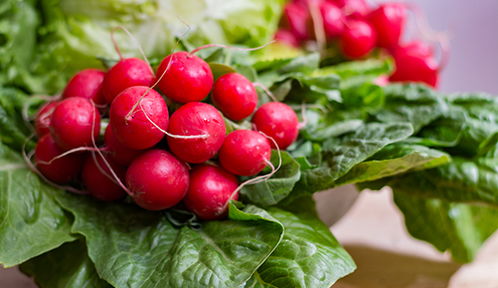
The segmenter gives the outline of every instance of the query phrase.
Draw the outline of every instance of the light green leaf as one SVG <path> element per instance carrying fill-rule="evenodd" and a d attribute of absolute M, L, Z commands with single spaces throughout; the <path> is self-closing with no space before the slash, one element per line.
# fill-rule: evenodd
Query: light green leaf
<path fill-rule="evenodd" d="M 440 151 L 417 145 L 399 144 L 395 143 L 385 147 L 368 160 L 355 166 L 345 175 L 337 180 L 337 185 L 351 184 L 368 181 L 372 181 L 386 177 L 404 173 L 409 171 L 426 169 L 445 164 L 450 161 L 449 155 Z"/>
<path fill-rule="evenodd" d="M 394 189 L 394 200 L 404 215 L 406 227 L 412 236 L 421 240 L 429 242 L 442 252 L 446 251 L 450 251 L 454 259 L 463 262 L 467 262 L 472 261 L 480 247 L 487 238 L 498 229 L 498 209 L 491 207 L 468 205 L 470 204 L 453 203 L 438 199 L 425 198 L 411 195 L 409 191 Z"/>

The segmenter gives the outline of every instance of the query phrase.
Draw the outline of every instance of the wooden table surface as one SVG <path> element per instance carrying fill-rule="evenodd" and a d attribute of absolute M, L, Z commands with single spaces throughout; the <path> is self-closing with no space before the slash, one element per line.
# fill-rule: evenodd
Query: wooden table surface
<path fill-rule="evenodd" d="M 439 253 L 429 245 L 413 239 L 406 233 L 403 223 L 403 219 L 399 212 L 392 203 L 390 190 L 386 189 L 380 192 L 363 192 L 350 211 L 335 225 L 331 229 L 335 235 L 353 257 L 358 265 L 356 272 L 339 281 L 334 287 L 341 288 L 439 288 L 447 287 L 456 288 L 498 288 L 498 233 L 487 242 L 474 262 L 463 266 L 450 262 L 449 255 Z M 35 286 L 31 280 L 20 273 L 14 268 L 0 270 L 0 288 L 34 288 Z"/>

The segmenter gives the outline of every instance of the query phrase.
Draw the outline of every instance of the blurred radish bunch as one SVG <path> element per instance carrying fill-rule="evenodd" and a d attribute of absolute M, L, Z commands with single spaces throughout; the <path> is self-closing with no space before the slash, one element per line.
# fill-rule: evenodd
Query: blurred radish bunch
<path fill-rule="evenodd" d="M 444 66 L 448 52 L 445 37 L 429 31 L 418 10 L 415 6 L 405 3 L 390 2 L 381 4 L 375 7 L 370 6 L 365 0 L 292 0 L 286 4 L 280 24 L 280 28 L 275 35 L 275 39 L 280 43 L 309 50 L 319 50 L 324 58 L 335 63 L 348 60 L 356 60 L 379 55 L 389 55 L 394 59 L 395 69 L 388 79 L 381 79 L 393 82 L 422 82 L 434 87 L 437 86 L 440 72 Z M 420 36 L 407 37 L 409 28 L 415 28 Z M 409 27 L 411 14 L 413 14 L 417 27 Z M 436 52 L 436 47 L 440 48 L 439 58 Z"/>

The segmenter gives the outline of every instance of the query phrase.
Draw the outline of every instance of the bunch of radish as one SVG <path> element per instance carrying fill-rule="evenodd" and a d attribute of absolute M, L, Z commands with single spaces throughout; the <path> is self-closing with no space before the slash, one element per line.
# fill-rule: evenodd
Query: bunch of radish
<path fill-rule="evenodd" d="M 102 201 L 114 201 L 122 199 L 128 195 L 139 206 L 149 210 L 161 210 L 182 205 L 204 220 L 219 219 L 225 217 L 228 200 L 237 200 L 241 185 L 240 176 L 253 176 L 261 173 L 270 162 L 272 148 L 284 150 L 295 141 L 298 135 L 298 119 L 295 113 L 288 105 L 278 102 L 268 102 L 258 107 L 258 96 L 254 84 L 241 74 L 235 72 L 222 75 L 215 79 L 209 65 L 202 59 L 192 53 L 176 52 L 164 58 L 155 73 L 147 62 L 136 58 L 123 58 L 106 72 L 94 69 L 81 70 L 68 83 L 59 100 L 45 104 L 36 115 L 35 124 L 38 140 L 34 155 L 36 168 L 47 180 L 58 185 L 66 185 L 85 192 Z M 251 119 L 253 130 L 239 129 L 227 134 L 225 117 L 233 121 Z"/>
<path fill-rule="evenodd" d="M 381 4 L 376 7 L 370 7 L 365 0 L 293 0 L 286 4 L 281 23 L 281 27 L 275 35 L 276 41 L 296 47 L 309 47 L 321 43 L 338 52 L 346 59 L 356 60 L 368 57 L 376 50 L 392 56 L 395 63 L 395 70 L 388 80 L 394 82 L 422 82 L 434 87 L 438 85 L 439 73 L 444 65 L 447 49 L 440 39 L 435 41 L 442 46 L 440 63 L 437 62 L 433 45 L 418 39 L 407 41 L 403 39 L 409 10 L 417 11 L 414 7 L 403 3 L 392 2 Z"/>

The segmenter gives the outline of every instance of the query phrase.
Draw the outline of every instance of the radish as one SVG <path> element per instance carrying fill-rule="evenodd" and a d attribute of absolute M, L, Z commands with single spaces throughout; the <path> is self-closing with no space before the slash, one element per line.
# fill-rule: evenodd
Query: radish
<path fill-rule="evenodd" d="M 46 134 L 50 132 L 49 127 L 50 127 L 51 119 L 52 114 L 54 110 L 58 103 L 56 102 L 50 102 L 45 104 L 40 108 L 35 117 L 35 130 L 38 137 L 41 137 Z"/>
<path fill-rule="evenodd" d="M 50 131 L 53 138 L 60 147 L 66 150 L 84 146 L 90 146 L 95 139 L 99 135 L 100 127 L 100 115 L 94 104 L 89 100 L 85 98 L 75 97 L 70 97 L 62 101 L 57 105 L 52 113 Z"/>
<path fill-rule="evenodd" d="M 280 30 L 279 28 L 274 37 L 274 39 L 278 42 L 283 43 L 289 45 L 293 47 L 299 47 L 300 45 L 299 41 L 298 40 L 289 30 L 283 29 L 281 28 Z"/>
<path fill-rule="evenodd" d="M 129 58 L 121 60 L 110 69 L 105 76 L 103 83 L 103 93 L 107 103 L 111 104 L 115 97 L 120 93 L 126 89 L 133 86 L 149 86 L 153 85 L 155 78 L 152 69 L 148 63 L 138 58 Z"/>
<path fill-rule="evenodd" d="M 133 159 L 137 156 L 143 152 L 141 150 L 137 150 L 131 149 L 122 144 L 117 140 L 112 131 L 113 131 L 109 124 L 106 128 L 104 135 L 104 139 L 105 149 L 108 154 L 107 155 L 115 162 L 120 165 L 129 165 Z"/>
<path fill-rule="evenodd" d="M 348 58 L 353 59 L 358 59 L 362 58 L 367 55 L 374 49 L 376 42 L 376 35 L 374 30 L 371 25 L 364 21 L 360 20 L 352 20 L 347 23 L 346 28 L 344 32 L 341 36 L 340 42 L 342 51 L 344 55 Z"/>
<path fill-rule="evenodd" d="M 159 93 L 145 86 L 136 86 L 127 88 L 116 97 L 111 105 L 110 112 L 110 125 L 113 130 L 113 134 L 118 140 L 122 144 L 130 149 L 140 150 L 152 147 L 158 143 L 162 139 L 164 135 L 162 131 L 166 130 L 168 126 L 168 119 L 169 115 L 167 105 Z"/>
<path fill-rule="evenodd" d="M 345 15 L 350 18 L 358 19 L 362 19 L 366 17 L 370 11 L 370 8 L 365 0 L 328 0 L 335 4 L 344 11 Z"/>
<path fill-rule="evenodd" d="M 273 139 L 277 144 L 279 149 L 284 150 L 296 140 L 299 130 L 299 122 L 296 114 L 292 109 L 292 108 L 285 104 L 280 102 L 270 102 L 264 104 L 257 110 L 252 119 L 252 122 L 255 126 L 257 130 L 262 132 Z M 271 147 L 276 148 L 273 142 Z"/>
<path fill-rule="evenodd" d="M 211 105 L 199 102 L 192 102 L 182 106 L 172 114 L 168 128 L 168 132 L 175 135 L 184 136 L 193 136 L 193 139 L 183 139 L 171 135 L 167 137 L 170 150 L 180 159 L 186 162 L 195 163 L 201 163 L 206 161 L 215 156 L 223 143 L 226 131 L 224 120 L 220 112 Z"/>
<path fill-rule="evenodd" d="M 400 54 L 408 54 L 424 58 L 429 58 L 434 56 L 434 50 L 432 46 L 424 42 L 415 40 L 411 42 L 401 45 L 398 46 L 393 49 L 391 54 L 395 57 L 398 57 L 402 55 Z"/>
<path fill-rule="evenodd" d="M 395 82 L 420 82 L 425 83 L 433 87 L 437 87 L 439 76 L 439 70 L 438 63 L 431 57 L 427 57 L 428 51 L 419 47 L 416 49 L 413 47 L 408 47 L 408 49 L 398 48 L 394 54 L 395 66 L 395 72 L 391 75 L 389 80 Z"/>
<path fill-rule="evenodd" d="M 334 4 L 330 2 L 322 2 L 320 5 L 320 12 L 322 17 L 323 25 L 327 38 L 334 38 L 341 35 L 344 30 L 344 21 L 345 23 L 344 15 L 341 9 Z"/>
<path fill-rule="evenodd" d="M 227 202 L 232 199 L 237 201 L 238 197 L 238 193 L 233 194 L 238 186 L 238 181 L 235 176 L 218 167 L 210 165 L 200 165 L 193 168 L 190 173 L 190 183 L 188 191 L 184 201 L 188 209 L 197 215 L 200 219 L 207 220 L 217 220 L 225 217 L 227 213 Z"/>
<path fill-rule="evenodd" d="M 308 10 L 306 6 L 291 2 L 286 5 L 283 12 L 283 26 L 289 30 L 294 36 L 298 41 L 305 41 L 310 39 L 310 33 L 309 29 L 311 18 Z"/>
<path fill-rule="evenodd" d="M 184 197 L 187 192 L 189 184 L 189 175 L 187 166 L 172 155 L 164 150 L 154 149 L 146 152 L 134 159 L 126 173 L 126 182 L 132 197 L 137 204 L 142 207 L 149 210 L 160 210 L 169 208 L 180 202 Z"/>
<path fill-rule="evenodd" d="M 238 73 L 228 73 L 218 78 L 214 85 L 212 96 L 212 99 L 216 107 L 222 111 L 224 115 L 232 120 L 237 121 L 244 119 L 253 113 L 257 105 L 258 97 L 256 90 L 252 82 L 242 75 Z"/>
<path fill-rule="evenodd" d="M 100 156 L 89 154 L 84 161 L 81 177 L 83 183 L 90 194 L 96 198 L 103 201 L 114 201 L 123 198 L 126 194 L 124 190 L 120 186 L 112 177 L 110 170 Z M 107 159 L 106 159 L 117 176 L 123 179 L 126 172 L 126 169 Z"/>
<path fill-rule="evenodd" d="M 105 72 L 97 69 L 87 69 L 79 72 L 70 79 L 64 90 L 62 94 L 62 98 L 76 97 L 80 97 L 90 99 L 97 104 L 105 104 L 106 101 L 103 95 L 102 90 L 102 84 L 104 80 Z"/>
<path fill-rule="evenodd" d="M 83 153 L 74 153 L 55 159 L 54 159 L 65 151 L 59 148 L 50 134 L 46 134 L 40 138 L 36 146 L 35 153 L 35 161 L 37 169 L 49 180 L 58 184 L 66 184 L 77 178 L 81 169 L 83 158 Z"/>
<path fill-rule="evenodd" d="M 398 44 L 403 33 L 406 15 L 405 6 L 400 3 L 384 3 L 369 14 L 369 21 L 376 31 L 377 39 L 377 45 L 380 47 L 389 49 L 394 47 Z"/>
<path fill-rule="evenodd" d="M 219 154 L 219 161 L 223 168 L 232 173 L 241 176 L 250 176 L 255 175 L 262 171 L 271 157 L 271 147 L 268 139 L 256 131 L 246 130 L 236 130 L 228 135 L 225 140 Z"/>
<path fill-rule="evenodd" d="M 159 80 L 158 85 L 159 89 L 169 98 L 180 103 L 184 103 L 200 101 L 207 97 L 212 87 L 214 79 L 212 72 L 208 64 L 200 58 L 187 52 L 176 52 L 165 57 L 160 64 L 157 70 L 156 76 Z"/>

